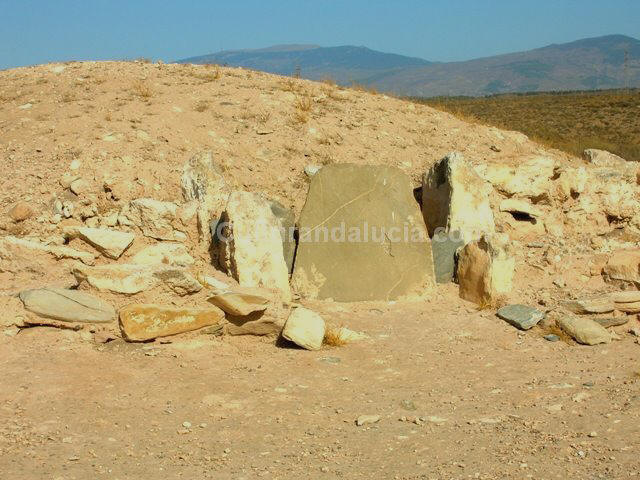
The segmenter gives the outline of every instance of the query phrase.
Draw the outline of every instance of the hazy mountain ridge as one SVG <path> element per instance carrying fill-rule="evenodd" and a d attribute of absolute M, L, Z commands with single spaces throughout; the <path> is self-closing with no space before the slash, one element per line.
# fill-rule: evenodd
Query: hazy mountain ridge
<path fill-rule="evenodd" d="M 239 66 L 289 76 L 299 69 L 301 76 L 315 80 L 330 77 L 340 84 L 359 83 L 397 94 L 419 96 L 456 95 L 482 95 L 512 92 L 601 89 L 640 86 L 640 41 L 624 35 L 609 35 L 561 44 L 554 44 L 532 50 L 458 62 L 431 62 L 418 58 L 380 52 L 363 47 L 348 46 L 322 47 L 311 45 L 280 45 L 263 49 L 227 51 L 185 59 L 180 63 L 214 63 L 232 66 Z"/>

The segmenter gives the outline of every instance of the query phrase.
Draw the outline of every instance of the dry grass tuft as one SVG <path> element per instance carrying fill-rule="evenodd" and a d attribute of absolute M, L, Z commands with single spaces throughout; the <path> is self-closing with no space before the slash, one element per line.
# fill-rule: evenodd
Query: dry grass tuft
<path fill-rule="evenodd" d="M 208 101 L 206 100 L 199 100 L 194 106 L 194 110 L 201 113 L 207 110 L 209 110 L 208 109 L 210 105 Z"/>
<path fill-rule="evenodd" d="M 507 304 L 507 299 L 504 297 L 498 297 L 496 298 L 483 298 L 480 303 L 477 304 L 476 308 L 478 311 L 487 310 L 496 310 Z"/>
<path fill-rule="evenodd" d="M 271 117 L 271 112 L 265 110 L 256 114 L 256 119 L 259 124 L 263 125 L 267 123 Z"/>
<path fill-rule="evenodd" d="M 153 96 L 153 92 L 150 86 L 144 81 L 140 80 L 135 83 L 132 88 L 134 95 L 138 96 L 145 99 L 149 99 Z"/>
<path fill-rule="evenodd" d="M 66 92 L 62 94 L 61 99 L 63 103 L 70 103 L 76 100 L 76 95 L 71 92 Z"/>
<path fill-rule="evenodd" d="M 370 94 L 377 95 L 379 92 L 373 87 L 369 87 L 365 85 L 357 83 L 354 83 L 349 87 L 353 90 L 361 92 L 365 92 Z"/>
<path fill-rule="evenodd" d="M 341 327 L 335 328 L 331 327 L 327 327 L 323 341 L 323 345 L 334 347 L 340 347 L 345 345 L 348 343 L 341 337 L 340 332 Z"/>
<path fill-rule="evenodd" d="M 295 102 L 295 108 L 300 111 L 305 112 L 311 112 L 313 105 L 313 101 L 311 97 L 307 95 L 303 95 L 305 96 L 298 97 Z"/>

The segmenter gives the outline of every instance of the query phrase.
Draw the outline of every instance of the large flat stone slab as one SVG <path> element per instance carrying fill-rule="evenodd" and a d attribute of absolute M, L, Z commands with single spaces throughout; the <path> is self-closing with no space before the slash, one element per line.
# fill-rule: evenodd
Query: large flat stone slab
<path fill-rule="evenodd" d="M 151 304 L 140 304 L 136 305 L 129 305 L 121 309 L 119 313 L 121 330 L 126 340 L 131 341 L 144 341 L 156 338 L 174 335 L 222 323 L 224 319 L 224 312 L 213 306 L 205 309 L 183 308 L 174 308 Z"/>
<path fill-rule="evenodd" d="M 19 295 L 26 309 L 40 316 L 66 322 L 97 323 L 106 323 L 115 320 L 116 316 L 115 309 L 109 304 L 96 297 L 81 291 L 57 288 L 43 288 L 23 291 Z"/>
<path fill-rule="evenodd" d="M 307 199 L 299 220 L 299 241 L 291 284 L 303 297 L 343 301 L 392 300 L 426 295 L 435 284 L 431 245 L 420 209 L 414 197 L 410 178 L 394 167 L 338 164 L 324 167 L 312 177 Z"/>
<path fill-rule="evenodd" d="M 72 226 L 64 229 L 65 236 L 69 238 L 79 238 L 92 246 L 107 257 L 113 259 L 117 259 L 130 247 L 133 242 L 135 237 L 132 233 L 119 231 L 106 228 L 96 228 Z"/>

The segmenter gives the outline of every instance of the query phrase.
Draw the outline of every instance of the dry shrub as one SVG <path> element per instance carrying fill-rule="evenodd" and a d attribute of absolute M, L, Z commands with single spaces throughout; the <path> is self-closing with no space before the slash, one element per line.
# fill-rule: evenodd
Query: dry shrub
<path fill-rule="evenodd" d="M 209 108 L 209 102 L 205 100 L 201 100 L 195 103 L 194 110 L 201 113 L 205 111 Z"/>
<path fill-rule="evenodd" d="M 350 88 L 356 91 L 364 92 L 375 95 L 379 93 L 375 88 L 371 86 L 371 87 L 358 83 L 353 83 Z"/>
<path fill-rule="evenodd" d="M 313 102 L 312 98 L 308 95 L 304 95 L 304 96 L 299 97 L 296 99 L 295 106 L 296 109 L 303 112 L 309 112 L 312 110 Z"/>
<path fill-rule="evenodd" d="M 340 327 L 336 328 L 332 327 L 327 327 L 323 341 L 323 345 L 334 347 L 338 347 L 346 345 L 347 343 L 340 335 Z"/>
<path fill-rule="evenodd" d="M 271 112 L 264 110 L 266 111 L 262 111 L 257 114 L 256 115 L 256 119 L 258 123 L 263 125 L 267 123 L 271 117 Z"/>
<path fill-rule="evenodd" d="M 153 96 L 153 92 L 150 86 L 144 81 L 140 80 L 140 81 L 135 82 L 132 88 L 134 95 L 138 96 L 145 99 L 149 99 Z"/>
<path fill-rule="evenodd" d="M 490 298 L 484 297 L 476 306 L 477 310 L 481 311 L 484 310 L 496 310 L 507 304 L 507 300 L 504 296 L 500 296 L 496 298 Z"/>

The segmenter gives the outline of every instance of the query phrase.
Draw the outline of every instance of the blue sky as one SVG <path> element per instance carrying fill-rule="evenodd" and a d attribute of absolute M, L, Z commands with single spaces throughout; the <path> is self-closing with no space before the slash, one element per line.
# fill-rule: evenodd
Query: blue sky
<path fill-rule="evenodd" d="M 331 46 L 350 44 L 437 61 L 462 60 L 527 49 L 589 37 L 618 33 L 640 38 L 640 0 L 389 0 L 245 0 L 225 1 L 185 0 L 181 1 L 123 0 L 0 0 L 0 69 L 54 61 L 119 59 L 143 57 L 168 61 L 227 49 L 256 48 L 285 43 L 309 43 Z"/>

